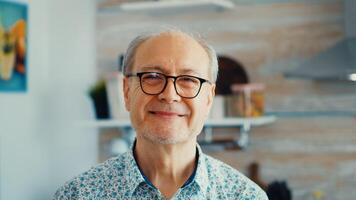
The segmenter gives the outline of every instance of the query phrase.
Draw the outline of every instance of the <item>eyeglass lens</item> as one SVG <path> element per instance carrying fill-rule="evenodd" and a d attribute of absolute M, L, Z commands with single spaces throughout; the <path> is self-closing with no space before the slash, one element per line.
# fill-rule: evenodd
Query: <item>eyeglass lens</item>
<path fill-rule="evenodd" d="M 142 88 L 145 93 L 154 95 L 159 94 L 165 89 L 169 77 L 159 73 L 145 73 L 141 75 L 141 86 Z M 191 98 L 196 96 L 200 89 L 201 83 L 201 81 L 197 78 L 192 76 L 184 75 L 176 77 L 174 81 L 175 87 L 177 94 L 183 97 Z"/>

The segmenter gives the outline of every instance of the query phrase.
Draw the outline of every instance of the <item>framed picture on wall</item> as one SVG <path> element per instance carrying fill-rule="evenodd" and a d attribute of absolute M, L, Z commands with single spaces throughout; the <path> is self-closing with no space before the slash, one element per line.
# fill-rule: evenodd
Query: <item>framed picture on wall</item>
<path fill-rule="evenodd" d="M 23 3 L 11 1 L 6 1 L 0 0 L 0 92 L 26 92 L 27 88 L 27 77 L 28 71 L 26 63 L 27 57 L 27 5 Z"/>

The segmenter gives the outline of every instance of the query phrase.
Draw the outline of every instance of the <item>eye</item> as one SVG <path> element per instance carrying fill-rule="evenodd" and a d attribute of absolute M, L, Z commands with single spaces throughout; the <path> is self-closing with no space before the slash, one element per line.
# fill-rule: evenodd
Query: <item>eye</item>
<path fill-rule="evenodd" d="M 164 76 L 160 74 L 156 73 L 147 73 L 142 76 L 142 80 L 144 83 L 153 84 L 157 84 L 163 82 L 164 82 Z"/>
<path fill-rule="evenodd" d="M 196 84 L 199 83 L 199 80 L 196 78 L 188 76 L 183 76 L 179 78 L 180 83 L 181 82 L 190 83 Z"/>
<path fill-rule="evenodd" d="M 178 80 L 177 78 L 177 85 L 178 83 L 180 87 L 188 88 L 192 88 L 199 87 L 200 82 L 199 79 L 195 78 L 196 77 L 186 76 L 181 76 L 181 78 L 180 76 Z"/>
<path fill-rule="evenodd" d="M 147 80 L 153 79 L 152 80 L 158 79 L 162 79 L 162 76 L 156 73 L 146 73 L 148 74 L 144 74 L 142 78 L 146 79 Z"/>

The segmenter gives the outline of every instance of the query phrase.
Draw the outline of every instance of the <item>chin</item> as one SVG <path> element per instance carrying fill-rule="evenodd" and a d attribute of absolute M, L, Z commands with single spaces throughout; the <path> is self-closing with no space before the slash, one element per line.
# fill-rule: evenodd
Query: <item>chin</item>
<path fill-rule="evenodd" d="M 159 144 L 167 145 L 172 144 L 176 144 L 181 142 L 183 142 L 176 138 L 170 138 L 158 137 L 154 135 L 148 135 L 144 136 L 144 137 L 154 143 Z"/>
<path fill-rule="evenodd" d="M 155 134 L 145 133 L 141 135 L 143 136 L 142 137 L 147 140 L 153 143 L 158 144 L 176 144 L 180 142 L 180 140 L 175 137 L 163 137 Z"/>
<path fill-rule="evenodd" d="M 154 143 L 161 144 L 176 144 L 184 142 L 190 139 L 189 134 L 186 133 L 182 134 L 182 131 L 171 132 L 173 131 L 171 130 L 166 131 L 162 130 L 162 129 L 156 132 L 153 132 L 151 128 L 151 131 L 144 131 L 142 135 L 144 138 Z"/>

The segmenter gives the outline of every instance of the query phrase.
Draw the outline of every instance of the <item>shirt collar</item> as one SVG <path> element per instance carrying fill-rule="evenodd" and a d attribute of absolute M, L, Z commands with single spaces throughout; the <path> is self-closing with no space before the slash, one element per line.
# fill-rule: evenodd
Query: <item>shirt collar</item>
<path fill-rule="evenodd" d="M 199 156 L 198 160 L 197 169 L 195 177 L 195 182 L 199 187 L 202 193 L 202 194 L 206 194 L 206 193 L 208 186 L 209 183 L 208 174 L 206 163 L 206 157 L 204 153 L 203 153 L 199 144 L 197 143 L 198 154 Z"/>
<path fill-rule="evenodd" d="M 136 188 L 141 184 L 145 182 L 145 180 L 141 173 L 137 163 L 136 162 L 134 155 L 134 150 L 136 141 L 134 141 L 130 148 L 130 150 L 124 154 L 125 160 L 124 158 L 124 163 L 127 163 L 127 167 L 124 170 L 124 178 L 128 188 L 131 195 L 135 192 Z M 199 144 L 197 142 L 198 160 L 198 161 L 194 179 L 195 180 L 191 183 L 196 183 L 199 187 L 202 193 L 203 194 L 207 194 L 206 193 L 208 186 L 209 181 L 208 178 L 208 173 L 206 165 L 206 157 L 204 153 L 203 153 Z"/>
<path fill-rule="evenodd" d="M 124 153 L 125 158 L 124 163 L 128 164 L 127 165 L 124 170 L 123 175 L 122 177 L 125 179 L 125 183 L 127 186 L 129 190 L 128 192 L 131 194 L 131 197 L 139 185 L 145 182 L 145 181 L 141 174 L 137 164 L 135 160 L 133 150 L 134 150 L 135 142 L 131 145 L 129 152 Z"/>

